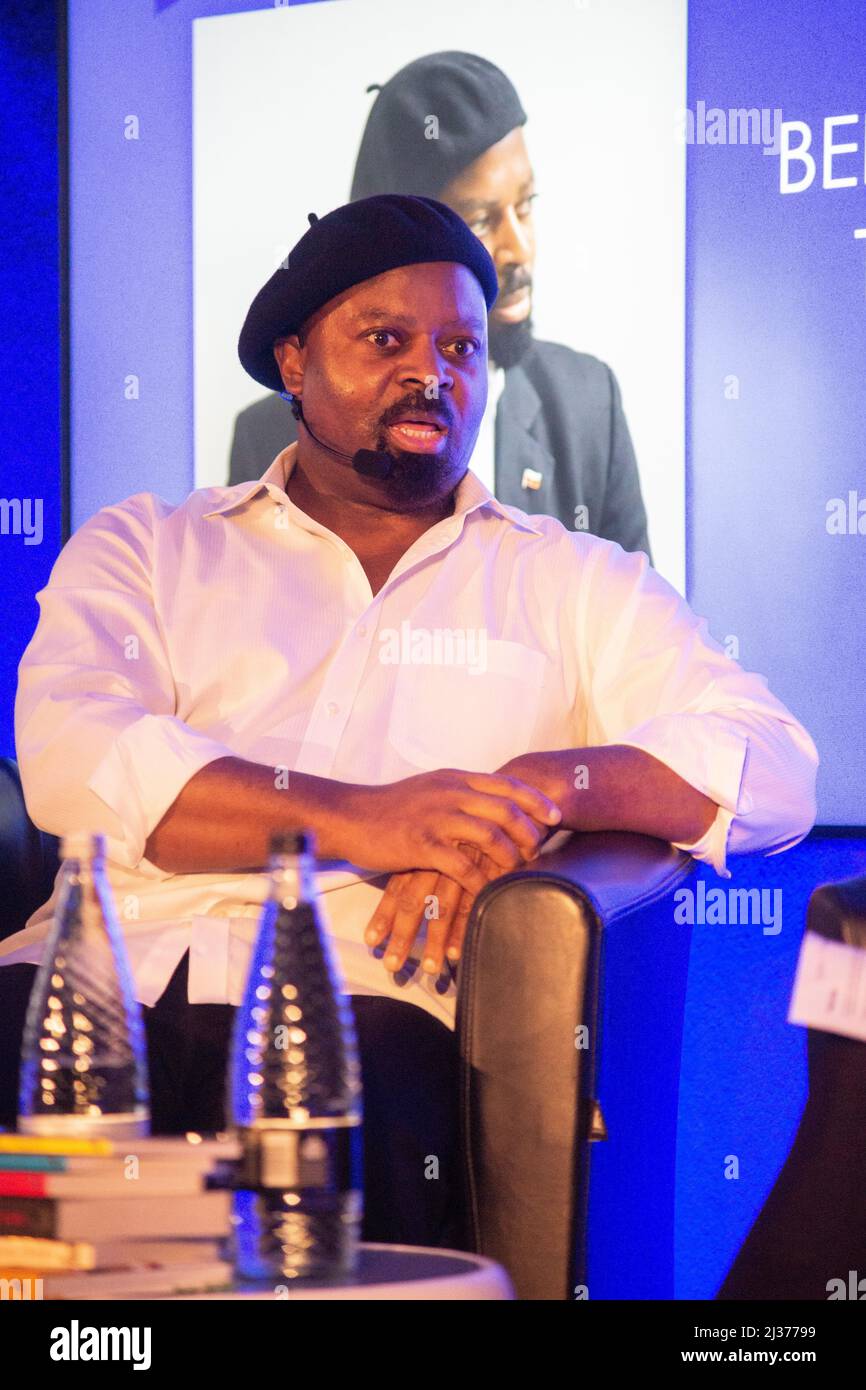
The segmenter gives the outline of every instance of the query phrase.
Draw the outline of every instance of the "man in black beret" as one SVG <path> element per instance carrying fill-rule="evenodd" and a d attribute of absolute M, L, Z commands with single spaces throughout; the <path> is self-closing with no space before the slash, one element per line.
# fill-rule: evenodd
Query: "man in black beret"
<path fill-rule="evenodd" d="M 535 183 L 522 129 L 527 118 L 512 83 L 499 68 L 478 55 L 448 50 L 419 58 L 398 71 L 380 90 L 370 112 L 358 154 L 351 190 L 352 200 L 389 192 L 431 197 L 454 209 L 488 249 L 496 267 L 500 292 L 488 320 L 488 405 L 471 462 L 472 469 L 499 499 L 529 512 L 555 516 L 569 529 L 582 529 L 651 555 L 637 465 L 616 379 L 610 368 L 595 357 L 533 337 L 531 295 L 535 245 L 531 211 Z M 239 412 L 234 426 L 229 479 L 231 484 L 260 477 L 278 452 L 298 436 L 286 401 L 278 393 Z"/>
<path fill-rule="evenodd" d="M 218 1129 L 225 1123 L 225 1073 L 235 1006 L 242 1000 L 271 832 L 308 829 L 320 854 L 322 911 L 357 1022 L 364 1097 L 365 1232 L 367 1239 L 459 1247 L 468 1239 L 460 1151 L 457 986 L 464 934 L 475 899 L 489 881 L 538 858 L 552 830 L 626 830 L 666 839 L 726 874 L 726 854 L 795 844 L 814 823 L 815 745 L 759 677 L 740 669 L 644 555 L 499 502 L 469 468 L 487 399 L 487 320 L 499 289 L 493 258 L 448 205 L 422 196 L 384 195 L 357 200 L 316 219 L 252 302 L 237 345 L 243 367 L 264 387 L 290 393 L 299 433 L 260 479 L 239 487 L 198 488 L 175 506 L 147 492 L 102 509 L 69 538 L 40 597 L 40 622 L 21 661 L 15 711 L 16 749 L 29 812 L 51 835 L 91 826 L 107 834 L 106 873 L 122 922 L 137 999 L 145 1006 L 154 1133 Z M 0 943 L 0 1125 L 15 1119 L 18 1052 L 30 993 L 57 903 L 55 892 L 20 931 Z"/>

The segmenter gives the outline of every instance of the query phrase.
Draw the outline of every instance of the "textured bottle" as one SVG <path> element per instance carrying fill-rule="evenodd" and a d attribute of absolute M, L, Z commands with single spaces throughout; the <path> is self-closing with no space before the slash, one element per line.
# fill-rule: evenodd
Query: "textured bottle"
<path fill-rule="evenodd" d="M 82 833 L 62 838 L 60 850 L 63 863 L 53 926 L 32 988 L 24 1031 L 20 1073 L 18 1129 L 25 1133 L 126 1139 L 149 1134 L 150 1125 L 146 1049 L 141 1009 L 134 995 L 128 959 L 104 868 L 105 836 Z"/>
<path fill-rule="evenodd" d="M 229 1113 L 243 1151 L 235 1176 L 232 1253 L 238 1278 L 277 1283 L 297 1278 L 340 1279 L 355 1270 L 363 1209 L 362 1092 L 353 1016 L 336 967 L 317 903 L 312 836 L 301 833 L 275 835 L 271 842 L 269 889 L 251 961 L 244 1001 L 236 1016 L 229 1081 Z"/>

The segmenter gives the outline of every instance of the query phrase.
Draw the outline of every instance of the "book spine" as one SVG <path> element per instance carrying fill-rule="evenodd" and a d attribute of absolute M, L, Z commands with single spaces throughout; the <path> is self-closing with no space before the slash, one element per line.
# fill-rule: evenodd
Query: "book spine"
<path fill-rule="evenodd" d="M 121 1171 L 104 1175 L 76 1173 L 62 1174 L 30 1172 L 12 1172 L 0 1173 L 0 1197 L 9 1197 L 85 1199 L 141 1197 L 194 1196 L 206 1190 L 203 1176 L 193 1169 L 181 1173 L 149 1174 L 140 1178 L 126 1178 Z"/>
<path fill-rule="evenodd" d="M 0 1197 L 29 1197 L 40 1198 L 52 1195 L 50 1184 L 52 1180 L 51 1176 L 38 1172 L 0 1172 Z"/>
<path fill-rule="evenodd" d="M 0 1235 L 22 1235 L 49 1238 L 57 1238 L 57 1202 L 52 1199 L 47 1200 L 22 1197 L 0 1197 Z"/>
<path fill-rule="evenodd" d="M 42 1137 L 27 1135 L 0 1134 L 0 1154 L 21 1154 L 38 1155 L 42 1154 L 61 1155 L 70 1154 L 111 1155 L 117 1152 L 128 1152 L 131 1141 L 127 1141 L 119 1150 L 114 1141 L 104 1139 L 64 1138 L 53 1136 Z"/>
<path fill-rule="evenodd" d="M 67 1158 L 59 1155 L 7 1154 L 0 1153 L 0 1174 L 11 1171 L 63 1172 L 68 1170 L 69 1165 Z"/>

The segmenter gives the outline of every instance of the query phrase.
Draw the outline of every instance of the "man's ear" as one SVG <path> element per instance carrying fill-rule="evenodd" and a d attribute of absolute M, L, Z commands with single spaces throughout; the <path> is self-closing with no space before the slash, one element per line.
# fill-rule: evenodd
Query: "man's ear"
<path fill-rule="evenodd" d="M 303 379 L 302 349 L 297 334 L 293 334 L 275 341 L 273 347 L 274 356 L 281 374 L 285 390 L 300 396 Z"/>

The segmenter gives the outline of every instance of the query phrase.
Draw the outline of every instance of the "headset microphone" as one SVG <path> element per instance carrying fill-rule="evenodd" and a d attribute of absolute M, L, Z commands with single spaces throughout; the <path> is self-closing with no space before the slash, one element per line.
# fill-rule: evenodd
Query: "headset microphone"
<path fill-rule="evenodd" d="M 302 422 L 314 441 L 321 447 L 335 455 L 351 462 L 354 469 L 362 475 L 377 478 L 388 478 L 392 473 L 396 462 L 391 455 L 383 451 L 376 451 L 365 449 L 359 449 L 352 456 L 320 441 L 304 416 L 300 399 L 291 396 L 291 409 L 296 420 Z"/>

